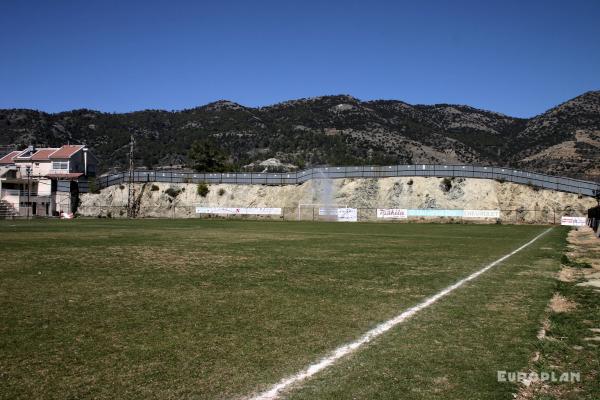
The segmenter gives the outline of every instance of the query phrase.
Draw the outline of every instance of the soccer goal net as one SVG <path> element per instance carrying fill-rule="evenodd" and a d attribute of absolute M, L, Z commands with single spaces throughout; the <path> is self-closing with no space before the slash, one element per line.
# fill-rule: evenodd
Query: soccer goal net
<path fill-rule="evenodd" d="M 323 220 L 327 220 L 336 221 L 338 218 L 338 209 L 347 208 L 347 205 L 335 204 L 309 203 L 299 203 L 297 210 L 297 220 L 310 220 L 314 221 Z"/>

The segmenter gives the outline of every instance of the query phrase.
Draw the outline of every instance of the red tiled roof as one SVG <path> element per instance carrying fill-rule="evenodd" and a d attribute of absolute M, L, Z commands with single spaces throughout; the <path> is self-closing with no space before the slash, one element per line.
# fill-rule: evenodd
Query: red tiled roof
<path fill-rule="evenodd" d="M 63 145 L 62 147 L 48 157 L 51 159 L 67 159 L 69 158 L 83 148 L 84 148 L 84 145 Z"/>
<path fill-rule="evenodd" d="M 59 149 L 53 148 L 42 148 L 37 151 L 31 158 L 32 161 L 40 161 L 49 160 L 49 156 L 53 153 L 57 151 Z"/>
<path fill-rule="evenodd" d="M 83 175 L 83 173 L 55 173 L 51 174 L 47 174 L 46 176 L 47 178 L 56 179 L 60 179 L 71 180 L 76 179 Z"/>
<path fill-rule="evenodd" d="M 14 162 L 14 158 L 19 154 L 22 152 L 20 151 L 12 151 L 12 152 L 8 154 L 1 158 L 0 159 L 0 164 L 11 164 Z"/>

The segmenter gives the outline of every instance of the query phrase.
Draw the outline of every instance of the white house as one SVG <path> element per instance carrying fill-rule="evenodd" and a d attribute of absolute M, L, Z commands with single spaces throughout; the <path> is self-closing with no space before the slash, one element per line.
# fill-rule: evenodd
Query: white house
<path fill-rule="evenodd" d="M 37 215 L 41 216 L 58 215 L 62 212 L 74 212 L 77 205 L 78 191 L 78 182 L 96 175 L 97 160 L 84 145 L 65 145 L 59 148 L 38 148 L 31 146 L 24 150 L 14 151 L 0 158 L 0 214 L 27 215 Z"/>

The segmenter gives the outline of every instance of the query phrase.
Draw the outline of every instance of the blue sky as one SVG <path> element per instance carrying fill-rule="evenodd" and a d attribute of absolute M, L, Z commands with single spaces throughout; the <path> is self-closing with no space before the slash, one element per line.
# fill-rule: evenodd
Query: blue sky
<path fill-rule="evenodd" d="M 332 94 L 350 94 L 361 99 L 397 99 L 413 103 L 461 103 L 518 116 L 530 117 L 588 90 L 600 90 L 600 1 L 337 1 L 94 1 L 38 1 L 2 0 L 0 10 L 0 108 L 34 108 L 52 112 L 81 108 L 120 112 L 152 108 L 171 109 L 190 108 L 220 99 L 228 99 L 249 106 L 266 105 L 289 99 Z"/>

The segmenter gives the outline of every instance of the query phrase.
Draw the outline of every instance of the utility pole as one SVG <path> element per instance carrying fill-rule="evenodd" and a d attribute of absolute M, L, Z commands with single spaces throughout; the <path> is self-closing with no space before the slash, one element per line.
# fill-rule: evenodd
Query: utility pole
<path fill-rule="evenodd" d="M 27 179 L 28 183 L 28 192 L 27 211 L 27 220 L 31 219 L 30 218 L 31 198 L 31 175 L 32 169 L 30 165 L 26 166 Z"/>
<path fill-rule="evenodd" d="M 129 163 L 129 171 L 128 194 L 128 199 L 127 214 L 128 218 L 135 218 L 134 201 L 134 188 L 133 184 L 135 171 L 134 168 L 134 137 L 135 136 L 131 135 L 130 140 Z"/>

